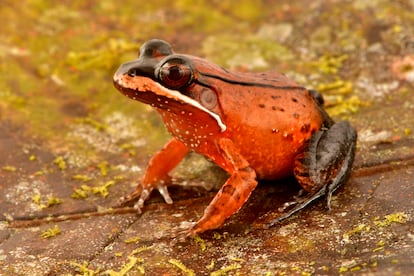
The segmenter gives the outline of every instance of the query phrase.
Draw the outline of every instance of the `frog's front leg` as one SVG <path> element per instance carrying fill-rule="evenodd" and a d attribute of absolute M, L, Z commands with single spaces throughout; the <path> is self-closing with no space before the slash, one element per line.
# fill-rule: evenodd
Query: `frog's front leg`
<path fill-rule="evenodd" d="M 122 199 L 120 205 L 124 205 L 132 201 L 138 199 L 133 207 L 140 213 L 145 201 L 149 196 L 153 189 L 157 189 L 164 199 L 166 203 L 171 204 L 172 200 L 168 192 L 167 187 L 171 181 L 169 174 L 170 171 L 176 167 L 181 160 L 185 157 L 189 150 L 182 142 L 174 138 L 173 138 L 158 152 L 150 159 L 148 166 L 144 175 L 134 191 Z"/>
<path fill-rule="evenodd" d="M 354 128 L 346 121 L 340 121 L 328 129 L 323 129 L 315 133 L 308 142 L 303 152 L 296 157 L 294 167 L 294 174 L 299 183 L 308 194 L 294 203 L 294 207 L 271 222 L 267 226 L 269 227 L 297 212 L 319 197 L 326 196 L 326 200 L 327 208 L 330 209 L 330 204 L 332 193 L 345 182 L 349 177 L 355 153 L 357 134 Z"/>
<path fill-rule="evenodd" d="M 217 228 L 221 226 L 227 218 L 234 214 L 241 208 L 257 185 L 256 174 L 249 164 L 239 152 L 236 148 L 231 140 L 226 138 L 219 139 L 218 145 L 227 164 L 223 167 L 231 174 L 229 178 L 218 192 L 205 210 L 201 219 L 197 221 L 187 233 L 188 235 L 192 236 L 198 233 Z"/>

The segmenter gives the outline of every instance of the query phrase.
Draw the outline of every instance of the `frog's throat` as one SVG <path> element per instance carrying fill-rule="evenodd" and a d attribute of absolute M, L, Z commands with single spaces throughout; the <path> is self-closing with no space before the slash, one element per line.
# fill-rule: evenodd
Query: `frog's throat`
<path fill-rule="evenodd" d="M 165 87 L 158 83 L 154 84 L 159 87 L 158 93 L 159 95 L 164 96 L 171 99 L 177 99 L 198 109 L 208 114 L 214 119 L 215 119 L 222 132 L 226 131 L 226 126 L 223 122 L 219 115 L 209 110 L 196 101 L 191 98 L 184 95 L 178 91 L 169 89 Z"/>

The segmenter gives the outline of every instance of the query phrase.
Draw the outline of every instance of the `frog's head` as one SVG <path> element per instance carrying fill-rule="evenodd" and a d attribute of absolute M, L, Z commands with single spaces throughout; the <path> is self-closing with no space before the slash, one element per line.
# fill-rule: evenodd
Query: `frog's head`
<path fill-rule="evenodd" d="M 155 107 L 168 112 L 179 114 L 194 114 L 205 120 L 210 120 L 219 127 L 222 132 L 226 130 L 226 126 L 220 116 L 220 109 L 217 91 L 207 83 L 199 81 L 199 74 L 196 68 L 205 61 L 194 56 L 175 54 L 172 50 L 170 44 L 161 40 L 154 39 L 147 42 L 141 47 L 139 58 L 135 60 L 122 64 L 116 72 L 113 78 L 114 84 L 117 89 L 130 98 L 149 104 Z"/>

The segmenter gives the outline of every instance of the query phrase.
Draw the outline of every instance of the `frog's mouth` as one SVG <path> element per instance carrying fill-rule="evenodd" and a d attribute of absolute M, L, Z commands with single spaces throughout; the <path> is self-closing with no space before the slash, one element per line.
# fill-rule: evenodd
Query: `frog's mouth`
<path fill-rule="evenodd" d="M 219 115 L 209 110 L 193 99 L 184 95 L 178 91 L 167 88 L 156 82 L 150 78 L 141 76 L 130 76 L 126 74 L 117 74 L 116 72 L 113 78 L 114 85 L 119 91 L 133 100 L 137 100 L 150 105 L 160 107 L 161 103 L 161 98 L 171 99 L 172 102 L 177 102 L 182 104 L 189 105 L 211 116 L 216 122 L 222 132 L 226 131 L 226 126 Z M 164 99 L 164 105 L 168 107 L 168 103 Z"/>

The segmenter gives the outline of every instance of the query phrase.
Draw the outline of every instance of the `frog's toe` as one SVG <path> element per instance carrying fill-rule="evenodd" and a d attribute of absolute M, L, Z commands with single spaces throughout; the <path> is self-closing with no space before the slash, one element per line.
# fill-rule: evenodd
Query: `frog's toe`
<path fill-rule="evenodd" d="M 136 209 L 139 214 L 140 214 L 145 202 L 149 197 L 152 191 L 152 187 L 148 187 L 150 188 L 141 188 L 141 191 L 139 195 L 139 198 L 134 205 L 134 209 Z"/>
<path fill-rule="evenodd" d="M 283 213 L 278 217 L 272 220 L 265 225 L 264 228 L 269 228 L 282 221 L 290 217 L 291 216 L 304 208 L 315 200 L 319 198 L 324 195 L 325 195 L 326 191 L 325 187 L 324 187 L 318 191 L 313 193 L 309 193 L 305 196 L 299 198 L 295 201 L 287 203 L 287 206 L 283 206 L 286 208 L 283 208 Z"/>
<path fill-rule="evenodd" d="M 119 208 L 132 205 L 132 203 L 136 201 L 140 196 L 143 190 L 141 185 L 139 185 L 134 191 L 127 195 L 119 198 L 119 199 L 117 203 L 114 207 L 117 208 Z"/>
<path fill-rule="evenodd" d="M 157 189 L 163 198 L 166 203 L 168 204 L 172 204 L 173 202 L 173 201 L 170 196 L 167 188 L 167 185 L 163 184 L 159 184 L 157 188 Z"/>

